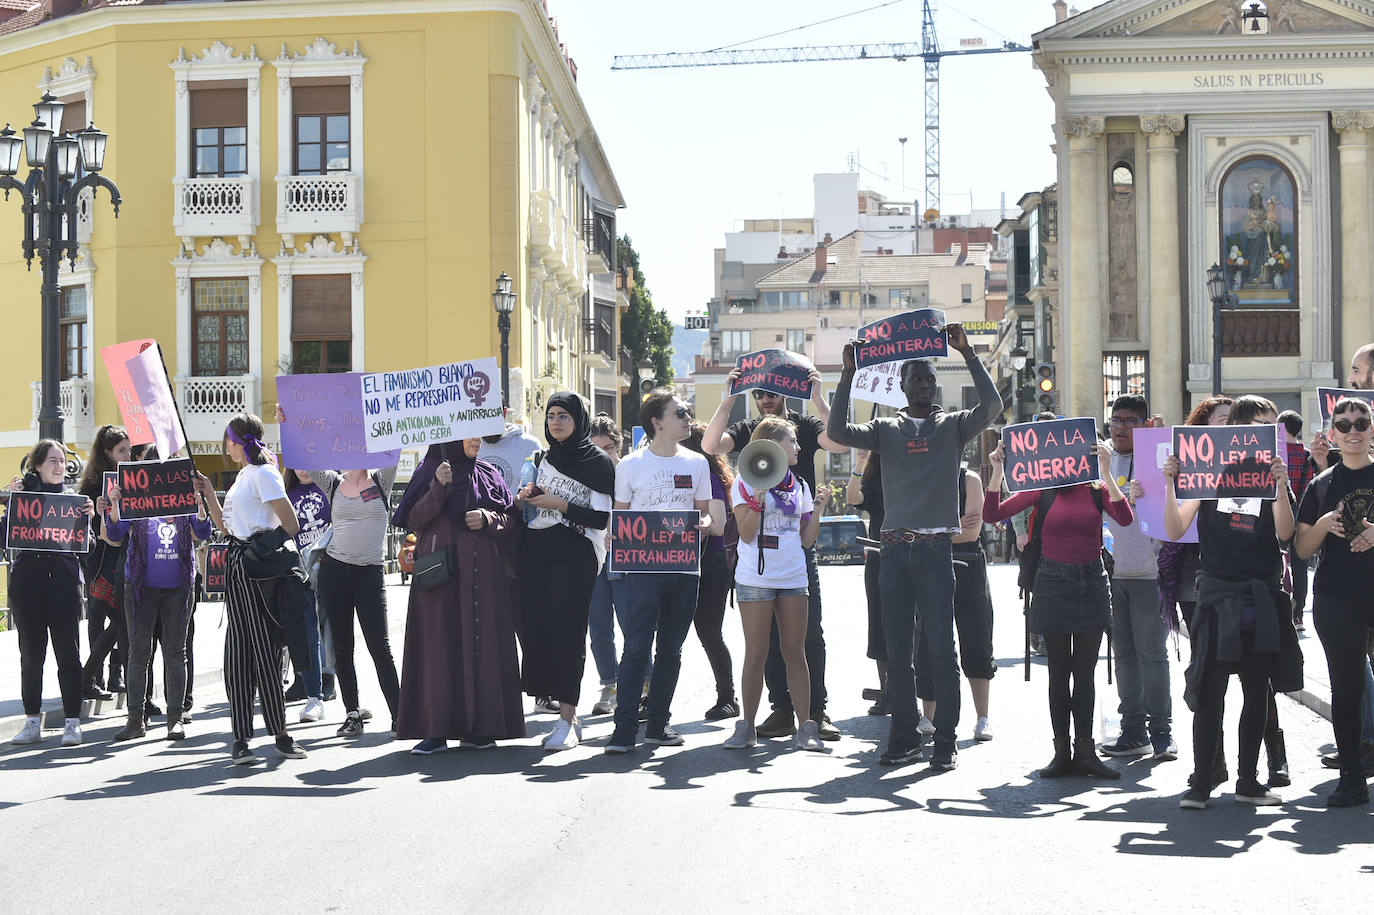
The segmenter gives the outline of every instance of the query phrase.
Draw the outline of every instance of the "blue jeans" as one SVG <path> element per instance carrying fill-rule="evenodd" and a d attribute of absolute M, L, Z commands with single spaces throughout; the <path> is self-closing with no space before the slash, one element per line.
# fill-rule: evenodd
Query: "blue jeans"
<path fill-rule="evenodd" d="M 615 649 L 615 610 L 625 602 L 624 575 L 619 573 L 615 579 L 610 579 L 608 566 L 604 565 L 595 582 L 590 606 L 588 625 L 591 651 L 602 687 L 617 683 L 617 661 Z"/>
<path fill-rule="evenodd" d="M 825 679 L 826 651 L 822 626 L 822 605 L 819 583 L 815 546 L 805 550 L 808 579 L 808 617 L 804 651 L 810 678 L 812 708 L 806 712 L 824 712 L 827 702 Z M 775 619 L 771 626 L 769 651 L 765 664 L 765 681 L 768 687 L 770 705 L 775 709 L 791 711 L 793 707 L 787 685 L 786 666 L 781 653 L 778 627 Z"/>
<path fill-rule="evenodd" d="M 1115 579 L 1111 583 L 1112 635 L 1122 734 L 1131 737 L 1169 738 L 1171 734 L 1171 699 L 1167 642 L 1169 630 L 1159 611 L 1159 591 L 1155 579 Z"/>
<path fill-rule="evenodd" d="M 624 642 L 623 652 L 617 673 L 619 700 L 615 714 L 613 739 L 632 739 L 638 729 L 638 703 L 632 699 L 639 694 L 645 675 L 651 648 L 657 643 L 648 698 L 647 725 L 650 732 L 662 730 L 668 724 L 671 703 L 679 675 L 682 646 L 691 628 L 697 601 L 698 578 L 694 575 L 671 573 L 629 573 L 624 580 L 625 600 L 616 607 Z"/>
<path fill-rule="evenodd" d="M 953 745 L 960 712 L 960 674 L 954 634 L 955 574 L 953 564 L 952 540 L 948 537 L 882 545 L 880 579 L 882 625 L 887 651 L 887 686 L 891 709 L 890 742 L 916 742 L 918 718 L 913 657 L 917 619 L 930 646 L 936 700 L 935 737 L 938 743 Z"/>

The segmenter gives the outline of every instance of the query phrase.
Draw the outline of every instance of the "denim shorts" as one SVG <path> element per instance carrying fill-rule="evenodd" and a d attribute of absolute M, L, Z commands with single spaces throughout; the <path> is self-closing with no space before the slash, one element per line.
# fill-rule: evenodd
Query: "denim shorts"
<path fill-rule="evenodd" d="M 757 587 L 738 583 L 735 587 L 736 600 L 748 602 L 767 602 L 778 598 L 793 597 L 805 597 L 809 595 L 808 587 L 781 588 Z"/>

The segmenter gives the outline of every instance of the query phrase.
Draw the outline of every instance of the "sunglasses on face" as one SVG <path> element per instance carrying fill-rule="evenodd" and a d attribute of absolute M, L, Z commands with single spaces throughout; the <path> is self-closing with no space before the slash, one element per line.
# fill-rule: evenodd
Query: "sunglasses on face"
<path fill-rule="evenodd" d="M 686 407 L 679 407 L 674 410 L 670 414 L 679 419 L 691 418 L 692 414 L 691 410 Z"/>
<path fill-rule="evenodd" d="M 775 398 L 780 396 L 770 391 L 756 390 L 753 391 L 753 396 L 755 400 L 761 400 L 765 398 Z"/>
<path fill-rule="evenodd" d="M 1353 420 L 1342 418 L 1334 419 L 1331 423 L 1337 432 L 1344 433 L 1348 433 L 1353 430 L 1357 432 L 1367 432 L 1371 427 L 1371 419 L 1365 415 Z"/>

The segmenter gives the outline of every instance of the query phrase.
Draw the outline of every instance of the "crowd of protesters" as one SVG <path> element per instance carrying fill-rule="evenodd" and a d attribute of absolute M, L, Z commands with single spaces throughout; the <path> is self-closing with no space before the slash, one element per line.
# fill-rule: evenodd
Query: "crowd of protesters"
<path fill-rule="evenodd" d="M 1291 779 L 1274 694 L 1302 687 L 1299 635 L 1308 608 L 1329 663 L 1336 752 L 1323 760 L 1341 774 L 1328 806 L 1365 804 L 1374 733 L 1368 639 L 1374 607 L 1359 589 L 1374 567 L 1374 431 L 1369 400 L 1346 396 L 1333 405 L 1331 426 L 1302 445 L 1302 418 L 1257 395 L 1204 398 L 1187 424 L 1280 425 L 1283 443 L 1266 468 L 1276 499 L 1176 499 L 1177 458 L 1163 462 L 1165 540 L 1145 534 L 1132 506 L 1140 498 L 1134 432 L 1163 423 L 1138 393 L 1117 397 L 1094 453 L 1101 480 L 1037 492 L 1005 493 L 1001 445 L 991 452 L 985 481 L 962 457 L 1002 409 L 995 385 L 958 324 L 948 325 L 948 342 L 972 374 L 977 405 L 957 412 L 940 408 L 933 365 L 918 359 L 901 366 L 904 409 L 850 423 L 854 353 L 848 346 L 833 401 L 825 401 L 815 372 L 811 416 L 788 410 L 783 396 L 753 391 L 759 415 L 732 423 L 734 395 L 703 425 L 672 388 L 655 389 L 642 399 L 643 445 L 626 453 L 619 428 L 570 391 L 545 402 L 542 441 L 511 422 L 501 435 L 431 445 L 393 506 L 394 468 L 280 469 L 258 416 L 237 414 L 224 429 L 223 452 L 237 470 L 222 502 L 209 478 L 196 474 L 196 514 L 126 520 L 104 475 L 129 461 L 159 461 L 155 448 L 134 449 L 120 426 L 99 428 L 77 487 L 68 484 L 68 452 L 58 441 L 38 441 L 7 489 L 80 494 L 94 546 L 83 554 L 12 550 L 9 596 L 19 640 L 24 725 L 12 744 L 41 743 L 42 668 L 51 642 L 63 704 L 62 746 L 80 745 L 82 701 L 127 692 L 127 719 L 114 741 L 142 739 L 163 714 L 167 740 L 182 740 L 192 716 L 194 613 L 205 582 L 203 543 L 216 539 L 227 550 L 225 676 L 232 731 L 230 762 L 252 764 L 256 711 L 284 758 L 307 755 L 287 729 L 287 703 L 304 700 L 300 722 L 321 721 L 329 700 L 343 699 L 338 738 L 361 736 L 373 714 L 363 707 L 355 667 L 355 628 L 362 631 L 395 737 L 414 741 L 414 755 L 526 737 L 524 696 L 557 719 L 542 744 L 551 753 L 579 746 L 588 641 L 600 684 L 591 714 L 613 716 L 606 754 L 687 742 L 671 721 L 684 644 L 694 626 L 713 673 L 716 699 L 703 718 L 734 721 L 723 747 L 745 750 L 768 738 L 791 737 L 798 750 L 820 752 L 841 734 L 827 714 L 826 653 L 815 542 L 831 488 L 815 483 L 816 455 L 858 449 L 847 501 L 869 515 L 865 584 L 868 652 L 881 682 L 870 715 L 891 717 L 880 764 L 897 767 L 926 757 L 937 772 L 956 768 L 963 679 L 975 704 L 973 738 L 991 740 L 992 608 L 982 530 L 1018 520 L 1010 539 L 1039 558 L 1026 582 L 1028 625 L 1047 660 L 1052 759 L 1039 776 L 1120 777 L 1100 756 L 1176 760 L 1167 638 L 1186 626 L 1191 654 L 1185 677 L 1193 764 L 1179 807 L 1200 810 L 1229 777 L 1220 724 L 1230 675 L 1242 683 L 1235 799 L 1272 806 Z M 702 553 L 695 571 L 623 573 L 608 561 L 615 510 L 695 512 Z M 410 531 L 415 545 L 400 670 L 388 639 L 385 548 L 389 526 Z M 1101 746 L 1094 741 L 1095 677 L 1104 635 L 1113 647 L 1122 731 Z M 788 462 L 775 483 L 737 477 L 725 457 L 756 441 L 769 441 Z M 1374 344 L 1355 353 L 1349 385 L 1374 388 Z M 745 646 L 738 671 L 724 639 L 735 607 Z M 161 648 L 165 712 L 153 700 L 153 656 Z M 79 658 L 81 619 L 88 625 L 88 658 Z M 296 673 L 289 690 L 282 677 L 284 657 Z M 765 686 L 770 710 L 757 721 Z"/>

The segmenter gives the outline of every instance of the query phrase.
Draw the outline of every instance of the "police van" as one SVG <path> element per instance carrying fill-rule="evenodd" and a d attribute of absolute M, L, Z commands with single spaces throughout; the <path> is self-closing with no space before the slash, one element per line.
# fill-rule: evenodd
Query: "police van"
<path fill-rule="evenodd" d="M 822 517 L 816 544 L 818 564 L 835 565 L 862 565 L 864 561 L 864 548 L 858 538 L 867 536 L 867 527 L 862 517 L 857 515 L 843 515 Z"/>

